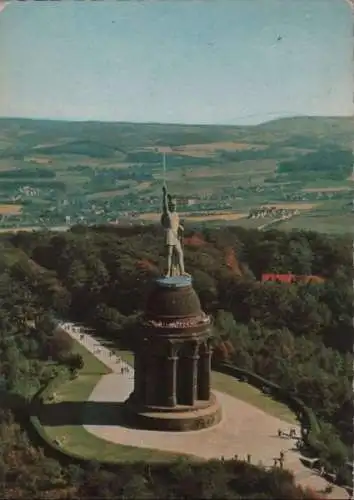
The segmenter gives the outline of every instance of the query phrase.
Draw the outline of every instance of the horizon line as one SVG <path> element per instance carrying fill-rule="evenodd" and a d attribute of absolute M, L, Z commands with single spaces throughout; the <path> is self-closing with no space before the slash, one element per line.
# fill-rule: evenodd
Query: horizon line
<path fill-rule="evenodd" d="M 180 121 L 172 122 L 146 121 L 137 121 L 103 120 L 97 119 L 89 120 L 91 119 L 59 118 L 35 117 L 11 116 L 0 116 L 0 120 L 13 120 L 42 121 L 76 123 L 119 124 L 150 125 L 166 125 L 189 126 L 202 126 L 209 127 L 213 126 L 226 127 L 252 127 L 280 120 L 302 118 L 308 118 L 312 119 L 321 118 L 333 119 L 340 118 L 354 118 L 354 114 L 342 115 L 316 115 L 296 114 L 290 115 L 283 116 L 277 116 L 274 118 L 266 119 L 254 124 L 230 123 L 206 123 L 178 122 Z M 242 118 L 246 119 L 256 115 L 249 115 Z"/>

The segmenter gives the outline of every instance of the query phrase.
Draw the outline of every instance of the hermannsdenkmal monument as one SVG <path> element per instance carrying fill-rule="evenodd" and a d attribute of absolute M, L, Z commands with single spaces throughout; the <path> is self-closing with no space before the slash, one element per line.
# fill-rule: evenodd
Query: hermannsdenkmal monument
<path fill-rule="evenodd" d="M 161 223 L 164 231 L 166 252 L 166 269 L 152 284 L 152 289 L 147 298 L 145 310 L 136 330 L 133 342 L 134 358 L 134 390 L 126 402 L 127 414 L 136 427 L 165 431 L 187 431 L 201 429 L 212 426 L 221 420 L 221 408 L 215 396 L 211 391 L 212 322 L 210 317 L 203 312 L 198 296 L 192 285 L 192 277 L 185 270 L 182 240 L 183 230 L 177 210 L 175 201 L 164 186 L 163 191 Z"/>

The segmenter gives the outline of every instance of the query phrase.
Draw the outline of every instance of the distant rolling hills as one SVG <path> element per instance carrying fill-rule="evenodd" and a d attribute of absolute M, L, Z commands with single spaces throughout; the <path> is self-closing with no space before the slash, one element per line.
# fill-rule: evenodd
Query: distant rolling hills
<path fill-rule="evenodd" d="M 280 147 L 291 147 L 309 149 L 319 149 L 323 144 L 327 147 L 331 145 L 344 148 L 352 148 L 354 133 L 354 120 L 350 117 L 295 117 L 275 120 L 255 126 L 186 125 L 164 124 L 109 123 L 105 122 L 74 122 L 9 118 L 0 118 L 0 157 L 4 158 L 34 155 L 83 155 L 95 158 L 119 157 L 122 161 L 125 155 L 140 148 L 164 146 L 175 147 L 192 144 L 224 143 L 232 141 Z"/>

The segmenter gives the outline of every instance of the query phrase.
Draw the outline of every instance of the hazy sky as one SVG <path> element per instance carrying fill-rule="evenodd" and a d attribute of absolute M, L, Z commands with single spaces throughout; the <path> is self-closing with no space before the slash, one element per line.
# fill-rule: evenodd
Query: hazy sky
<path fill-rule="evenodd" d="M 238 124 L 259 122 L 279 116 L 302 114 L 317 115 L 348 115 L 353 113 L 352 95 L 353 89 L 352 66 L 352 18 L 350 9 L 345 0 L 190 0 L 127 2 L 108 0 L 95 2 L 63 0 L 59 2 L 12 2 L 0 13 L 0 116 L 13 116 L 67 119 L 151 122 L 210 123 Z"/>

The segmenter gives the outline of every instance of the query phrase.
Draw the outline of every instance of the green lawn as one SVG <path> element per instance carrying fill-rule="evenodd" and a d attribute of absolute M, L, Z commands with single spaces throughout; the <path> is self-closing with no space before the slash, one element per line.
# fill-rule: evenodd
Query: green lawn
<path fill-rule="evenodd" d="M 146 462 L 170 462 L 175 461 L 183 455 L 180 455 L 151 449 L 126 446 L 112 443 L 103 440 L 86 431 L 83 427 L 64 426 L 59 428 L 55 428 L 55 432 L 52 437 L 60 440 L 62 448 L 88 459 L 102 461 L 131 463 L 143 461 Z"/>
<path fill-rule="evenodd" d="M 82 345 L 74 340 L 74 345 L 73 352 L 82 356 L 84 363 L 84 367 L 80 372 L 80 376 L 87 375 L 91 375 L 95 374 L 100 376 L 111 372 L 111 370 L 103 363 L 92 354 Z"/>
<path fill-rule="evenodd" d="M 250 404 L 273 416 L 292 424 L 297 424 L 298 422 L 294 413 L 285 405 L 271 398 L 258 389 L 249 384 L 239 381 L 233 377 L 219 372 L 213 371 L 212 374 L 212 388 L 220 392 L 223 392 L 227 394 Z"/>
<path fill-rule="evenodd" d="M 182 455 L 175 453 L 170 453 L 157 450 L 127 446 L 111 443 L 101 439 L 86 431 L 84 427 L 80 425 L 80 412 L 79 408 L 77 414 L 71 414 L 71 419 L 77 419 L 78 424 L 74 425 L 53 426 L 47 425 L 43 426 L 47 435 L 53 440 L 55 439 L 59 441 L 62 448 L 83 457 L 94 460 L 117 462 L 158 461 L 172 461 L 177 459 Z M 103 373 L 92 375 L 80 374 L 78 378 L 63 385 L 55 391 L 56 397 L 53 403 L 66 402 L 82 402 L 86 401 Z"/>
<path fill-rule="evenodd" d="M 52 440 L 57 439 L 63 449 L 84 457 L 90 459 L 124 462 L 149 461 L 172 461 L 181 456 L 180 454 L 127 446 L 110 443 L 100 439 L 88 432 L 80 424 L 82 407 L 78 406 L 71 410 L 70 419 L 76 423 L 68 425 L 44 425 L 45 432 Z M 69 402 L 78 403 L 87 401 L 89 396 L 101 377 L 110 372 L 108 368 L 76 341 L 74 351 L 83 357 L 85 365 L 76 379 L 68 381 L 55 390 L 55 399 L 46 402 L 50 404 Z M 288 407 L 274 400 L 249 384 L 238 381 L 233 377 L 217 372 L 212 372 L 212 387 L 216 390 L 223 392 L 248 403 L 272 415 L 292 424 L 296 424 L 296 417 Z M 121 351 L 117 349 L 112 349 L 129 363 L 133 364 L 133 354 L 128 351 Z M 42 413 L 41 417 L 43 421 L 46 415 Z"/>

